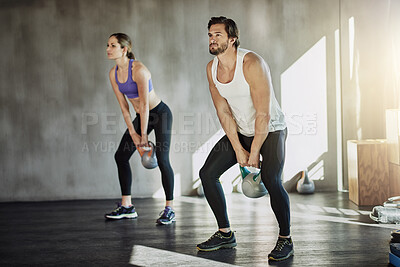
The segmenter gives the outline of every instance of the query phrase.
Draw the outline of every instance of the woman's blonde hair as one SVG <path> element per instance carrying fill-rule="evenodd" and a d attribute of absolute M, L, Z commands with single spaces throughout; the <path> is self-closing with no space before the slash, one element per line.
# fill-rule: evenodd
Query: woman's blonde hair
<path fill-rule="evenodd" d="M 130 59 L 135 59 L 134 53 L 132 51 L 132 42 L 129 36 L 123 33 L 112 33 L 109 38 L 114 37 L 117 39 L 119 44 L 120 44 L 121 48 L 123 48 L 127 47 L 127 54 L 126 56 Z"/>

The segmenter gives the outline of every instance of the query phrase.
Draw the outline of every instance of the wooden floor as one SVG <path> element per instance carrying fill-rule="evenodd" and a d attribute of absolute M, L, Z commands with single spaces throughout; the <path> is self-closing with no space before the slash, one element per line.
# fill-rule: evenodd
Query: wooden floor
<path fill-rule="evenodd" d="M 228 206 L 232 228 L 236 231 L 238 247 L 212 252 L 197 252 L 196 244 L 206 240 L 216 231 L 216 223 L 209 207 L 204 198 L 192 197 L 181 197 L 175 200 L 177 220 L 172 226 L 156 226 L 155 221 L 163 205 L 163 199 L 133 199 L 139 218 L 132 220 L 108 221 L 103 218 L 103 214 L 114 209 L 116 200 L 68 201 L 25 203 L 0 203 L 0 266 L 194 266 L 326 266 L 390 266 L 388 262 L 389 243 L 391 230 L 400 228 L 395 225 L 375 224 L 367 215 L 372 208 L 368 207 L 360 209 L 348 200 L 348 193 L 337 193 L 318 193 L 311 195 L 290 194 L 292 222 L 292 236 L 295 248 L 295 255 L 288 260 L 278 263 L 268 262 L 267 255 L 275 245 L 278 228 L 267 197 L 255 200 L 245 198 L 242 194 L 235 193 L 227 196 Z"/>

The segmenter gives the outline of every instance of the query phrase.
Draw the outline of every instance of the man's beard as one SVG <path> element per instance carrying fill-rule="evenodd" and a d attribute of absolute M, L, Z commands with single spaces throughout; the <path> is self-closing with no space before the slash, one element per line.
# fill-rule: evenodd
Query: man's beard
<path fill-rule="evenodd" d="M 210 54 L 217 56 L 218 55 L 226 51 L 228 47 L 228 43 L 230 41 L 225 42 L 227 43 L 224 43 L 215 50 L 211 50 L 211 47 L 209 50 Z"/>

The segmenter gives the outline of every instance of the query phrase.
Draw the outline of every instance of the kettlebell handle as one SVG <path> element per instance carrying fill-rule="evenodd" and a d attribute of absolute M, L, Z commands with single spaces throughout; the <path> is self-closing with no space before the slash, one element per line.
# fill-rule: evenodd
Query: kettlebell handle
<path fill-rule="evenodd" d="M 145 146 L 141 148 L 142 150 L 146 152 L 151 150 L 151 147 L 149 146 Z"/>
<path fill-rule="evenodd" d="M 251 173 L 246 167 L 243 167 L 239 165 L 240 170 L 242 178 L 244 179 L 247 175 Z"/>
<path fill-rule="evenodd" d="M 145 151 L 149 151 L 153 148 L 151 147 L 155 147 L 154 143 L 150 141 L 148 141 L 148 146 L 145 146 L 141 148 Z"/>
<path fill-rule="evenodd" d="M 240 165 L 240 170 L 242 178 L 243 180 L 248 174 L 252 173 L 245 167 L 241 167 Z M 254 175 L 254 179 L 255 181 L 260 174 L 261 174 L 261 170 L 259 170 L 259 172 Z"/>
<path fill-rule="evenodd" d="M 239 165 L 240 171 L 243 179 L 250 173 L 252 173 L 245 167 L 243 167 Z M 259 164 L 259 169 L 260 169 L 256 176 L 258 176 L 261 172 L 261 167 L 262 161 L 260 161 Z"/>
<path fill-rule="evenodd" d="M 154 143 L 150 141 L 148 141 L 148 146 L 140 147 L 138 147 L 138 149 L 139 153 L 142 157 L 145 152 L 148 152 L 148 156 L 152 156 L 151 155 L 153 151 L 154 146 L 155 147 Z"/>
<path fill-rule="evenodd" d="M 145 150 L 148 154 L 149 157 L 152 156 L 153 152 L 154 154 L 154 150 L 155 146 L 153 142 L 149 141 L 148 142 L 149 146 L 144 148 L 148 150 Z"/>

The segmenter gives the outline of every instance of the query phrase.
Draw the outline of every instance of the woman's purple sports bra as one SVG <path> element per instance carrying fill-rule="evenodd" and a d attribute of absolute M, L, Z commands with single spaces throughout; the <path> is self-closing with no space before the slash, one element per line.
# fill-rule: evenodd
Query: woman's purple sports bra
<path fill-rule="evenodd" d="M 136 98 L 139 96 L 138 91 L 137 83 L 132 79 L 132 70 L 131 72 L 132 67 L 133 59 L 130 59 L 129 63 L 128 72 L 128 78 L 126 82 L 124 83 L 119 83 L 117 75 L 118 65 L 116 66 L 115 73 L 115 78 L 119 88 L 120 92 L 126 95 L 129 99 Z M 149 79 L 149 92 L 151 92 L 153 88 L 153 87 L 151 79 Z"/>

